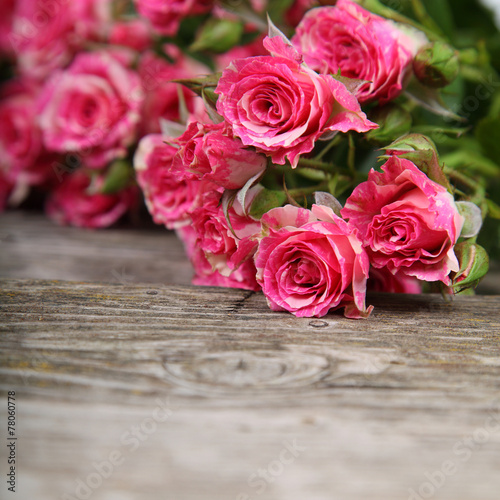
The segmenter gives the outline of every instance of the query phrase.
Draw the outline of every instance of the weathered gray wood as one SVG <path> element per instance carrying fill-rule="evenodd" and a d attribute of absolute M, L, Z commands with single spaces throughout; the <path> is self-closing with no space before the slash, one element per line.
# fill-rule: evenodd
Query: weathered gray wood
<path fill-rule="evenodd" d="M 191 283 L 192 270 L 183 250 L 182 245 L 173 232 L 158 227 L 147 230 L 129 229 L 84 230 L 70 227 L 58 227 L 41 214 L 26 212 L 12 211 L 0 215 L 0 276 L 7 278 L 46 279 L 56 279 L 74 281 L 97 281 L 127 284 L 141 283 L 186 285 Z M 492 269 L 476 290 L 480 294 L 500 294 L 500 266 L 492 262 Z"/>
<path fill-rule="evenodd" d="M 239 290 L 170 286 L 71 283 L 54 281 L 4 280 L 1 284 L 1 390 L 17 390 L 19 437 L 19 498 L 56 499 L 85 497 L 98 500 L 156 500 L 343 499 L 407 500 L 413 488 L 421 497 L 448 500 L 497 500 L 500 489 L 500 297 L 463 297 L 448 305 L 438 296 L 372 296 L 375 312 L 368 321 L 348 320 L 335 313 L 320 319 L 303 319 L 268 311 L 263 295 Z M 118 460 L 111 473 L 102 463 L 111 457 Z M 89 491 L 77 489 L 79 479 L 92 484 Z M 104 467 L 98 476 L 93 463 Z M 167 406 L 169 413 L 159 412 L 159 406 Z"/>
<path fill-rule="evenodd" d="M 17 212 L 0 213 L 0 276 L 5 277 L 36 279 L 58 279 L 78 281 L 103 281 L 127 284 L 140 283 L 190 284 L 192 271 L 181 244 L 174 233 L 158 227 L 147 230 L 129 229 L 84 230 L 70 227 L 58 227 L 41 214 Z"/>

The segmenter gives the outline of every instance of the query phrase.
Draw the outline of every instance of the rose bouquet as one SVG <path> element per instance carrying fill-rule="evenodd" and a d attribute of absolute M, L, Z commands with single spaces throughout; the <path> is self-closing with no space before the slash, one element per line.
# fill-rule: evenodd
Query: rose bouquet
<path fill-rule="evenodd" d="M 47 213 L 60 222 L 95 227 L 112 224 L 136 203 L 138 184 L 154 222 L 177 232 L 194 267 L 193 284 L 262 290 L 271 309 L 301 316 L 321 316 L 338 308 L 349 318 L 367 317 L 373 308 L 365 303 L 367 290 L 409 293 L 438 289 L 445 295 L 470 292 L 488 270 L 488 256 L 498 250 L 500 151 L 499 34 L 486 13 L 481 19 L 481 34 L 474 38 L 474 30 L 461 19 L 459 29 L 450 9 L 430 2 L 381 2 L 377 0 L 283 1 L 134 0 L 134 11 L 128 2 L 76 1 L 70 9 L 63 0 L 41 0 L 73 11 L 84 22 L 68 26 L 54 18 L 32 38 L 18 40 L 14 57 L 19 77 L 5 86 L 3 105 L 10 122 L 0 134 L 5 198 L 18 198 L 26 186 L 48 185 Z M 11 2 L 12 24 L 19 27 L 25 7 L 35 2 Z"/>

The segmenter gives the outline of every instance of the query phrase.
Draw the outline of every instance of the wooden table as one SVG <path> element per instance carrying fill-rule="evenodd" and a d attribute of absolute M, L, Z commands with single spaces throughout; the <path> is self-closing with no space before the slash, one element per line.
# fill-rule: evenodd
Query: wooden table
<path fill-rule="evenodd" d="M 0 218 L 1 336 L 2 440 L 7 441 L 7 391 L 15 391 L 16 419 L 16 495 L 7 492 L 8 483 L 2 481 L 0 497 L 45 500 L 198 500 L 390 500 L 395 499 L 498 500 L 500 493 L 500 296 L 459 297 L 447 304 L 438 296 L 395 296 L 379 294 L 368 297 L 376 310 L 368 321 L 348 320 L 335 313 L 320 319 L 303 319 L 269 311 L 261 294 L 239 290 L 188 286 L 190 269 L 174 236 L 163 231 L 116 230 L 92 232 L 56 227 L 34 214 L 10 213 Z M 3 479 L 7 472 L 7 457 L 2 453 L 0 468 Z M 495 291 L 493 278 L 484 289 Z"/>

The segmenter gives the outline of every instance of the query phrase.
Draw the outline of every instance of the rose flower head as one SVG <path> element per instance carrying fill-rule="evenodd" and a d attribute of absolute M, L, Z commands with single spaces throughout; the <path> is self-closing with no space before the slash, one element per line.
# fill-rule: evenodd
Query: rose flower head
<path fill-rule="evenodd" d="M 312 151 L 316 141 L 326 134 L 354 130 L 358 132 L 365 132 L 378 126 L 367 119 L 354 95 L 350 93 L 344 84 L 329 75 L 318 74 L 302 63 L 299 54 L 279 36 L 264 39 L 264 45 L 272 55 L 252 57 L 235 60 L 224 70 L 215 92 L 219 94 L 217 110 L 231 126 L 235 135 L 247 146 L 251 146 L 271 157 L 274 163 L 284 164 L 287 158 L 293 167 L 297 166 L 300 155 Z"/>
<path fill-rule="evenodd" d="M 356 94 L 361 103 L 377 99 L 383 104 L 393 99 L 399 95 L 411 70 L 413 58 L 419 47 L 427 42 L 426 37 L 421 33 L 371 13 L 350 0 L 339 0 L 335 6 L 318 7 L 308 11 L 298 26 L 292 41 L 310 67 L 322 73 L 336 73 L 340 70 L 342 76 L 367 81 Z"/>
<path fill-rule="evenodd" d="M 341 212 L 344 218 L 349 219 L 349 223 L 357 228 L 370 257 L 371 264 L 377 268 L 387 267 L 394 275 L 399 271 L 424 281 L 440 281 L 449 285 L 449 272 L 458 270 L 458 262 L 453 249 L 461 232 L 464 219 L 460 214 L 452 196 L 444 187 L 430 179 L 409 160 L 393 156 L 382 166 L 382 172 L 377 172 L 372 169 L 367 180 L 356 187 Z"/>
<path fill-rule="evenodd" d="M 257 281 L 261 286 L 271 309 L 277 311 L 287 310 L 298 317 L 323 317 L 329 310 L 345 307 L 345 317 L 354 318 L 368 317 L 373 307 L 365 308 L 366 283 L 369 273 L 369 264 L 368 257 L 357 234 L 357 230 L 335 214 L 331 208 L 320 205 L 313 205 L 312 210 L 287 205 L 270 211 L 261 218 L 263 233 L 255 259 L 257 271 Z"/>

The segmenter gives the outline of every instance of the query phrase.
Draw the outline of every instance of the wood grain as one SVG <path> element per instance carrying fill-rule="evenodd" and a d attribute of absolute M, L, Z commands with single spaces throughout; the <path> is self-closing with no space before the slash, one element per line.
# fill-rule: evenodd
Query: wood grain
<path fill-rule="evenodd" d="M 500 296 L 458 298 L 447 304 L 438 296 L 395 296 L 380 294 L 369 297 L 376 310 L 368 321 L 348 320 L 335 313 L 320 319 L 301 319 L 268 310 L 263 294 L 237 290 L 183 286 L 109 284 L 9 279 L 1 281 L 1 391 L 16 390 L 18 401 L 19 437 L 19 498 L 55 499 L 88 498 L 99 500 L 213 500 L 331 500 L 435 498 L 446 500 L 497 500 L 500 489 Z M 112 456 L 118 463 L 106 468 Z"/>
<path fill-rule="evenodd" d="M 0 277 L 27 279 L 56 279 L 74 281 L 97 281 L 126 284 L 141 283 L 179 285 L 188 285 L 191 281 L 192 271 L 191 266 L 186 257 L 181 243 L 174 233 L 158 226 L 147 229 L 129 228 L 98 230 L 85 230 L 68 227 L 60 227 L 55 225 L 40 213 L 13 211 L 0 215 Z M 480 284 L 477 290 L 478 294 L 493 294 L 500 295 L 500 266 L 496 263 L 492 263 L 490 272 Z"/>
<path fill-rule="evenodd" d="M 127 284 L 136 283 L 190 284 L 192 271 L 181 244 L 174 233 L 158 226 L 148 229 L 127 228 L 98 230 L 86 230 L 75 228 L 57 226 L 41 214 L 26 212 L 10 212 L 0 215 L 0 276 L 12 278 L 102 281 Z"/>

